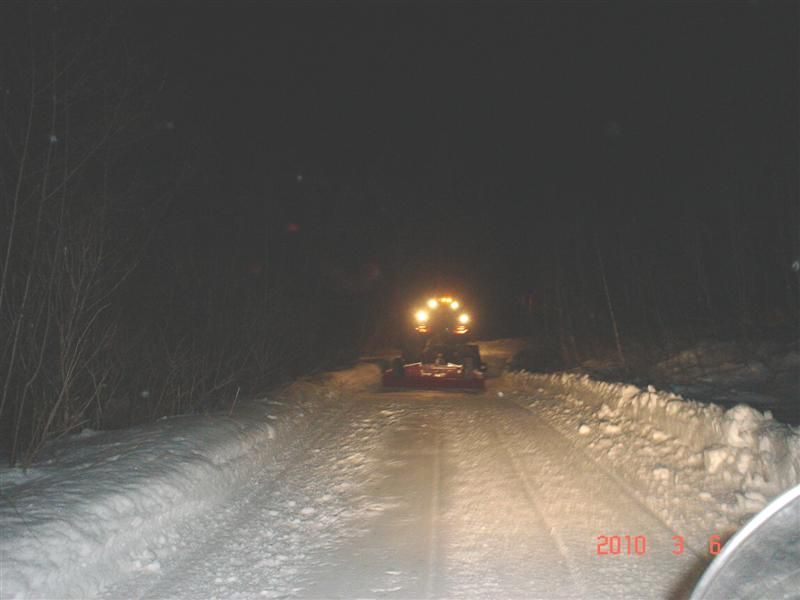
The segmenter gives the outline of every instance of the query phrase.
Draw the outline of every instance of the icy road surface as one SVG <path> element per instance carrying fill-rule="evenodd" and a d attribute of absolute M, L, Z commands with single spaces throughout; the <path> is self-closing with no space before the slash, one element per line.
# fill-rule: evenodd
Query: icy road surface
<path fill-rule="evenodd" d="M 364 393 L 351 395 L 319 417 L 317 432 L 291 446 L 254 477 L 224 507 L 183 528 L 176 551 L 103 592 L 105 598 L 434 598 L 441 597 L 608 598 L 637 597 L 666 598 L 683 596 L 706 561 L 688 547 L 679 557 L 672 554 L 674 531 L 634 497 L 622 482 L 591 459 L 585 451 L 551 426 L 543 417 L 489 391 L 483 394 L 442 392 Z M 598 555 L 598 535 L 623 535 L 622 555 Z M 624 535 L 646 537 L 646 550 L 626 555 Z"/>

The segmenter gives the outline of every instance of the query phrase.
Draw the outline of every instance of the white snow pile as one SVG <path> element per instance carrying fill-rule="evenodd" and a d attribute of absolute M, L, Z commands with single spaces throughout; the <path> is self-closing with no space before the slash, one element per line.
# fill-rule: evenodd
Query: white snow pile
<path fill-rule="evenodd" d="M 333 412 L 344 410 L 342 392 L 368 387 L 380 380 L 377 367 L 361 364 L 354 369 L 325 376 L 324 386 L 305 379 L 262 399 L 240 403 L 227 413 L 166 418 L 151 425 L 122 431 L 86 432 L 48 447 L 40 462 L 27 471 L 5 469 L 1 471 L 0 529 L 0 598 L 65 598 L 90 596 L 122 575 L 137 570 L 159 570 L 159 561 L 176 549 L 179 526 L 220 503 L 272 460 L 279 448 L 304 435 L 304 431 L 330 419 Z"/>
<path fill-rule="evenodd" d="M 746 345 L 707 339 L 661 361 L 650 370 L 649 376 L 668 385 L 671 391 L 694 398 L 722 404 L 729 407 L 739 403 L 745 403 L 763 410 L 771 409 L 777 417 L 796 423 L 797 414 L 795 401 L 800 382 L 800 341 L 784 342 L 768 341 L 756 342 Z"/>
<path fill-rule="evenodd" d="M 735 385 L 745 383 L 762 383 L 771 379 L 777 374 L 792 377 L 796 382 L 798 369 L 800 365 L 800 353 L 790 347 L 773 342 L 762 342 L 750 348 L 731 342 L 705 340 L 658 363 L 654 372 L 668 375 L 670 380 L 678 383 L 691 384 L 699 382 L 722 385 Z"/>
<path fill-rule="evenodd" d="M 715 528 L 717 533 L 731 532 L 778 494 L 800 483 L 800 430 L 774 420 L 769 412 L 763 414 L 744 404 L 727 410 L 715 405 L 686 400 L 677 395 L 623 384 L 599 382 L 585 375 L 569 374 L 542 375 L 520 372 L 505 374 L 502 385 L 516 402 L 536 409 L 556 428 L 585 450 L 589 458 L 597 461 L 634 490 L 645 504 L 677 529 L 700 532 Z"/>

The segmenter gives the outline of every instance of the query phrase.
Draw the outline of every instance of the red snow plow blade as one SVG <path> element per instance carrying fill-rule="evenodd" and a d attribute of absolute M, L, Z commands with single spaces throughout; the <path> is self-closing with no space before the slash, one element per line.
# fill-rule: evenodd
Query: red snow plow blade
<path fill-rule="evenodd" d="M 463 365 L 449 363 L 441 365 L 416 363 L 404 365 L 401 375 L 397 369 L 388 369 L 383 374 L 383 386 L 389 388 L 438 389 L 485 389 L 485 385 L 483 373 L 479 371 L 473 371 L 465 374 Z"/>

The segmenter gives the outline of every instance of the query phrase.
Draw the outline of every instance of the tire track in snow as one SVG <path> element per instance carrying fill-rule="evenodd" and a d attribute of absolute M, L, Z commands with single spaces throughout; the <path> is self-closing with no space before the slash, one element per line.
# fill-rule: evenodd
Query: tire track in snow
<path fill-rule="evenodd" d="M 442 450 L 441 435 L 437 430 L 433 444 L 433 449 L 431 487 L 429 534 L 428 538 L 427 575 L 425 593 L 427 598 L 433 597 L 436 587 L 438 560 L 438 536 L 440 501 L 441 469 L 441 456 Z"/>
<path fill-rule="evenodd" d="M 443 513 L 441 553 L 447 562 L 439 566 L 440 597 L 554 599 L 579 597 L 579 587 L 572 582 L 573 575 L 543 517 L 544 510 L 537 510 L 517 471 L 499 441 L 495 422 L 509 409 L 505 402 L 487 402 L 487 397 L 452 398 L 443 427 L 447 435 L 443 460 Z"/>
<path fill-rule="evenodd" d="M 545 516 L 536 499 L 535 491 L 515 455 L 497 430 L 496 426 L 492 425 L 491 431 L 499 446 L 508 458 L 508 463 L 512 468 L 522 486 L 526 497 L 533 507 L 536 514 L 545 525 L 560 554 L 568 568 L 572 582 L 575 588 L 579 590 L 581 598 L 589 598 L 590 596 L 582 580 L 577 574 L 577 570 L 568 548 L 554 526 Z"/>
<path fill-rule="evenodd" d="M 573 449 L 577 453 L 616 484 L 624 494 L 638 506 L 641 510 L 649 515 L 662 526 L 664 530 L 670 537 L 680 535 L 670 524 L 654 511 L 641 499 L 640 490 L 595 459 L 585 448 L 577 444 L 564 432 L 550 420 L 544 411 L 539 415 L 543 417 L 541 423 L 544 425 Z M 706 554 L 694 547 L 684 535 L 683 547 L 690 552 L 697 561 L 709 562 Z M 529 413 L 533 412 L 528 408 L 515 403 L 520 408 Z"/>
<path fill-rule="evenodd" d="M 577 577 L 591 591 L 583 597 L 619 597 L 635 586 L 646 586 L 651 597 L 666 598 L 684 597 L 687 593 L 687 574 L 696 569 L 700 561 L 696 552 L 691 549 L 678 556 L 672 555 L 674 530 L 642 503 L 635 493 L 614 474 L 602 466 L 537 412 L 514 403 L 507 407 L 514 413 L 525 411 L 529 418 L 511 417 L 503 422 L 503 428 L 514 445 L 525 450 L 515 453 L 520 469 L 541 479 L 544 484 L 538 488 L 537 496 L 546 499 L 541 511 L 556 521 L 562 530 L 562 540 L 571 551 Z M 644 535 L 648 542 L 646 556 L 603 553 L 596 546 L 601 535 Z"/>
<path fill-rule="evenodd" d="M 442 583 L 442 503 L 446 494 L 445 475 L 445 458 L 442 448 L 447 432 L 442 429 L 443 416 L 448 413 L 437 406 L 404 397 L 365 395 L 362 399 L 367 410 L 376 417 L 377 427 L 368 441 L 372 458 L 380 468 L 381 480 L 357 482 L 358 494 L 366 498 L 367 503 L 384 506 L 364 527 L 359 536 L 348 539 L 324 556 L 319 556 L 302 577 L 307 584 L 299 596 L 310 598 L 361 598 L 370 597 L 409 599 L 439 597 Z M 385 416 L 395 416 L 392 422 Z"/>

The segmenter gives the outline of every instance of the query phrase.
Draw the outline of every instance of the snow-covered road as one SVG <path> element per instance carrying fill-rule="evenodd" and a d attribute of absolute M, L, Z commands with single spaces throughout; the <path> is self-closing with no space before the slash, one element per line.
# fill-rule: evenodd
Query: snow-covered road
<path fill-rule="evenodd" d="M 243 494 L 223 510 L 202 519 L 181 536 L 181 547 L 155 571 L 146 570 L 106 591 L 107 598 L 296 597 L 331 598 L 374 597 L 411 598 L 445 597 L 618 598 L 645 588 L 652 597 L 669 598 L 681 589 L 698 558 L 690 550 L 674 557 L 672 536 L 677 534 L 541 416 L 497 395 L 420 392 L 356 394 L 321 420 L 325 424 L 308 440 L 291 447 L 248 483 Z M 639 554 L 598 555 L 598 535 L 640 537 Z"/>
<path fill-rule="evenodd" d="M 0 470 L 0 598 L 440 598 L 683 598 L 722 543 L 772 498 L 800 483 L 800 431 L 744 405 L 726 410 L 653 389 L 599 381 L 574 373 L 539 374 L 503 372 L 503 365 L 515 351 L 515 340 L 484 344 L 493 375 L 485 392 L 379 391 L 380 370 L 371 363 L 300 380 L 265 397 L 242 402 L 219 414 L 176 417 L 124 431 L 85 432 L 52 444 L 30 470 Z"/>

